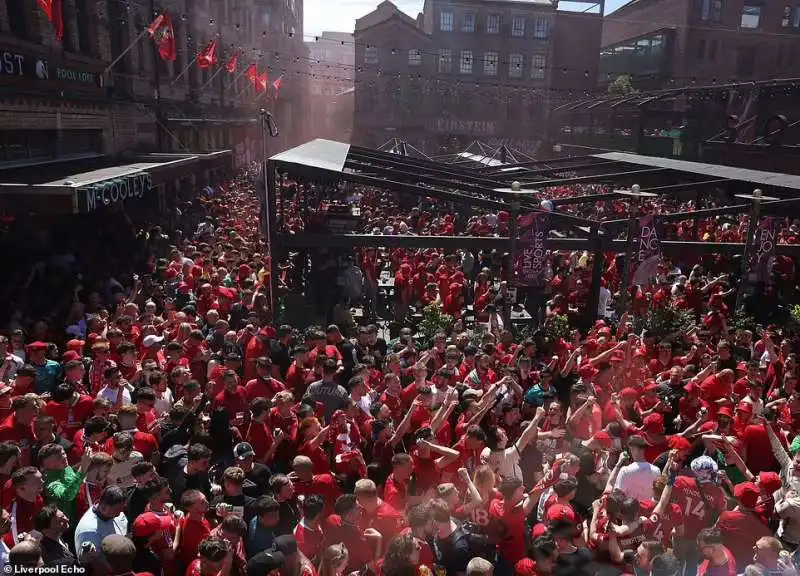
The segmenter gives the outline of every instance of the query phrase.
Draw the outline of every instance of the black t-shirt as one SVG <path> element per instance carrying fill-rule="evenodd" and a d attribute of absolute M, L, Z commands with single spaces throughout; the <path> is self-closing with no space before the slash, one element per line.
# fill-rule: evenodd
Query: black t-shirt
<path fill-rule="evenodd" d="M 270 345 L 270 358 L 273 364 L 279 367 L 281 378 L 285 378 L 288 369 L 292 361 L 289 348 L 277 340 L 273 340 Z"/>
<path fill-rule="evenodd" d="M 554 576 L 585 576 L 596 574 L 596 566 L 592 552 L 586 548 L 577 548 L 572 552 L 559 554 L 554 572 Z"/>
<path fill-rule="evenodd" d="M 211 494 L 211 483 L 207 472 L 203 471 L 192 475 L 187 475 L 185 469 L 181 469 L 174 474 L 170 479 L 170 485 L 173 495 L 173 501 L 180 502 L 182 494 L 186 491 L 194 489 L 199 490 L 205 494 Z"/>
<path fill-rule="evenodd" d="M 128 520 L 129 526 L 132 526 L 136 518 L 140 515 L 144 513 L 148 503 L 147 499 L 140 489 L 135 485 L 130 491 L 128 495 L 128 500 L 126 508 L 126 515 Z"/>
<path fill-rule="evenodd" d="M 270 468 L 261 463 L 253 463 L 251 471 L 246 474 L 245 484 L 242 491 L 248 496 L 255 498 L 259 497 L 265 493 L 265 487 L 267 486 L 272 474 Z"/>
<path fill-rule="evenodd" d="M 232 514 L 243 518 L 249 524 L 250 520 L 255 516 L 255 508 L 256 499 L 246 495 L 242 494 L 237 496 L 223 495 L 219 495 L 212 500 L 211 507 L 213 510 L 219 503 L 224 503 L 233 507 Z"/>
<path fill-rule="evenodd" d="M 738 363 L 735 357 L 731 354 L 729 358 L 725 360 L 719 359 L 717 361 L 717 366 L 716 371 L 718 372 L 727 369 L 733 370 L 735 374 Z"/>

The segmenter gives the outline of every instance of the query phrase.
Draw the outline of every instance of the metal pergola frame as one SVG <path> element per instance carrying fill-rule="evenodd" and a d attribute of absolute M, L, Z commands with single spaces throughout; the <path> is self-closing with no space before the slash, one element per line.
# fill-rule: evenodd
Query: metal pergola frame
<path fill-rule="evenodd" d="M 718 166 L 676 162 L 665 166 L 655 158 L 633 155 L 592 155 L 471 169 L 426 159 L 415 158 L 324 140 L 315 140 L 272 157 L 267 162 L 267 207 L 269 239 L 272 252 L 319 247 L 342 248 L 361 246 L 397 248 L 490 249 L 514 254 L 520 231 L 517 225 L 518 215 L 542 211 L 538 189 L 598 182 L 613 184 L 642 183 L 642 191 L 663 195 L 695 194 L 698 200 L 708 189 L 722 189 L 729 193 L 760 189 L 781 199 L 761 203 L 762 214 L 800 214 L 800 177 L 728 168 L 722 177 Z M 509 237 L 439 236 L 390 236 L 367 234 L 288 234 L 278 229 L 278 215 L 275 202 L 279 174 L 289 173 L 296 182 L 350 182 L 423 197 L 431 197 L 461 205 L 510 212 Z M 595 256 L 592 276 L 593 294 L 587 313 L 593 318 L 597 308 L 604 252 L 624 253 L 630 245 L 627 239 L 618 239 L 614 236 L 635 217 L 597 221 L 558 211 L 558 207 L 618 198 L 626 195 L 620 191 L 558 199 L 553 201 L 554 209 L 550 214 L 553 229 L 579 235 L 574 237 L 550 238 L 547 243 L 552 251 L 592 251 Z M 745 243 L 712 243 L 662 240 L 662 250 L 668 256 L 682 253 L 735 255 L 745 253 Z M 751 204 L 736 203 L 724 207 L 659 215 L 661 221 L 694 221 L 715 216 L 743 214 L 750 211 Z M 544 176 L 571 171 L 594 170 L 595 174 L 550 179 Z M 777 245 L 778 252 L 800 258 L 800 245 Z"/>

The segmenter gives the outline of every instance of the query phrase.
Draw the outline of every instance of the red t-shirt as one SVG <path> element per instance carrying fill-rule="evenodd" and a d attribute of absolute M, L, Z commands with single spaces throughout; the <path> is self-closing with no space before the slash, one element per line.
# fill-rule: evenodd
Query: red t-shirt
<path fill-rule="evenodd" d="M 42 410 L 44 414 L 54 419 L 56 429 L 60 431 L 60 435 L 71 442 L 76 432 L 82 427 L 84 422 L 94 413 L 94 401 L 90 396 L 84 395 L 80 395 L 77 401 L 73 406 L 68 403 L 49 401 Z"/>
<path fill-rule="evenodd" d="M 35 438 L 30 425 L 22 425 L 17 422 L 15 414 L 11 413 L 0 424 L 0 442 L 10 442 L 19 446 L 21 453 L 19 465 L 23 467 L 29 466 L 31 461 L 31 455 L 30 450 L 35 442 Z"/>
<path fill-rule="evenodd" d="M 333 476 L 328 473 L 319 474 L 313 475 L 310 482 L 303 482 L 298 479 L 294 481 L 295 494 L 307 496 L 313 494 L 317 494 L 323 497 L 325 504 L 323 515 L 328 515 L 333 514 L 335 501 L 342 493 Z"/>
<path fill-rule="evenodd" d="M 16 497 L 10 501 L 6 508 L 11 515 L 12 527 L 16 522 L 16 531 L 17 535 L 31 531 L 34 527 L 34 521 L 36 516 L 44 506 L 44 500 L 40 494 L 34 502 L 30 502 Z M 16 543 L 13 537 L 13 529 L 3 536 L 3 540 L 11 549 Z"/>
<path fill-rule="evenodd" d="M 359 529 L 363 531 L 368 528 L 373 528 L 380 532 L 383 537 L 383 541 L 391 541 L 392 538 L 400 533 L 405 527 L 405 520 L 403 514 L 393 508 L 385 502 L 380 502 L 378 506 L 371 514 L 362 509 L 359 524 Z"/>
<path fill-rule="evenodd" d="M 158 442 L 153 434 L 142 432 L 138 430 L 132 433 L 133 437 L 133 450 L 142 454 L 145 461 L 149 461 L 154 453 L 158 452 L 159 448 Z M 104 451 L 109 454 L 113 454 L 114 449 L 113 438 L 109 438 L 106 442 Z"/>
<path fill-rule="evenodd" d="M 258 377 L 247 382 L 244 389 L 247 398 L 250 402 L 259 397 L 263 397 L 270 401 L 275 395 L 275 394 L 285 389 L 284 385 L 280 382 L 270 377 L 268 378 L 262 378 Z"/>
<path fill-rule="evenodd" d="M 405 483 L 400 482 L 395 479 L 393 474 L 391 474 L 386 481 L 384 489 L 384 501 L 397 510 L 405 510 L 407 494 L 407 482 Z"/>
<path fill-rule="evenodd" d="M 84 481 L 76 497 L 76 518 L 80 519 L 91 507 L 93 505 L 98 502 L 106 485 L 90 484 Z"/>
<path fill-rule="evenodd" d="M 503 499 L 495 499 L 489 506 L 489 516 L 492 522 L 498 526 L 498 553 L 508 564 L 515 564 L 526 555 L 525 528 L 526 516 L 522 506 L 509 507 Z"/>
<path fill-rule="evenodd" d="M 257 461 L 262 462 L 264 457 L 271 447 L 274 442 L 274 438 L 270 427 L 266 422 L 251 421 L 248 427 L 244 440 L 252 445 L 255 455 Z"/>
<path fill-rule="evenodd" d="M 648 525 L 645 531 L 648 540 L 654 540 L 663 542 L 665 549 L 672 546 L 672 534 L 674 529 L 683 524 L 683 511 L 676 503 L 670 503 L 664 514 Z M 640 502 L 640 510 L 642 515 L 651 515 L 657 504 L 653 499 Z"/>
<path fill-rule="evenodd" d="M 325 538 L 320 525 L 315 531 L 307 526 L 301 521 L 294 529 L 294 536 L 297 543 L 298 547 L 305 556 L 312 560 L 322 551 L 322 545 Z"/>
<path fill-rule="evenodd" d="M 710 527 L 719 513 L 725 510 L 727 505 L 727 500 L 723 491 L 720 487 L 707 483 L 702 484 L 703 495 L 701 493 L 695 478 L 684 476 L 678 476 L 673 487 L 673 499 L 683 511 L 684 519 L 684 539 L 694 540 L 702 529 Z M 706 502 L 717 511 L 709 510 Z"/>
<path fill-rule="evenodd" d="M 237 385 L 237 390 L 232 393 L 228 390 L 224 390 L 215 396 L 212 405 L 212 410 L 221 407 L 225 408 L 232 420 L 237 414 L 241 413 L 245 414 L 245 418 L 249 412 L 249 404 L 247 396 L 243 387 Z"/>
<path fill-rule="evenodd" d="M 320 447 L 313 448 L 309 442 L 303 442 L 297 449 L 297 455 L 304 455 L 311 459 L 313 466 L 313 470 L 314 474 L 326 474 L 331 472 L 330 460 L 326 452 Z"/>
<path fill-rule="evenodd" d="M 767 537 L 773 535 L 769 528 L 763 524 L 754 512 L 745 512 L 738 510 L 724 511 L 719 517 L 717 525 L 722 535 L 725 546 L 734 553 L 737 565 L 745 566 L 752 562 L 754 544 L 762 537 Z"/>
<path fill-rule="evenodd" d="M 205 517 L 198 520 L 191 519 L 187 516 L 183 516 L 179 521 L 181 536 L 177 556 L 180 565 L 187 565 L 197 557 L 197 553 L 200 543 L 211 533 L 211 525 Z"/>

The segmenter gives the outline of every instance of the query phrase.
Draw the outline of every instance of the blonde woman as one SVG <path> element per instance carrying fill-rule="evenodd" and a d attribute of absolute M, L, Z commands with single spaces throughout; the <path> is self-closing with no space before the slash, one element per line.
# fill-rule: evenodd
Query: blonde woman
<path fill-rule="evenodd" d="M 347 567 L 348 561 L 348 552 L 344 544 L 339 543 L 327 547 L 322 553 L 320 557 L 320 562 L 318 572 L 318 576 L 343 576 Z"/>

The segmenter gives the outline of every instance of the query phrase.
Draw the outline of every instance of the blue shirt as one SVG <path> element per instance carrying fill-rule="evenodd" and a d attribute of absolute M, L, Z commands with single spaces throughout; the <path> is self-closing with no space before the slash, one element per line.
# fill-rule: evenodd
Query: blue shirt
<path fill-rule="evenodd" d="M 274 530 L 266 528 L 258 522 L 257 516 L 250 520 L 246 543 L 246 552 L 248 558 L 263 550 L 267 550 L 271 549 L 276 536 Z"/>
<path fill-rule="evenodd" d="M 54 392 L 61 374 L 61 367 L 59 363 L 52 360 L 45 360 L 45 364 L 37 368 L 34 386 L 34 390 L 38 394 Z"/>
<path fill-rule="evenodd" d="M 113 535 L 119 535 L 126 536 L 128 531 L 128 521 L 123 512 L 115 518 L 108 520 L 101 518 L 97 513 L 95 507 L 91 507 L 83 516 L 78 523 L 75 530 L 75 548 L 77 557 L 81 555 L 81 547 L 84 542 L 91 542 L 102 557 L 102 541 L 106 536 Z"/>

